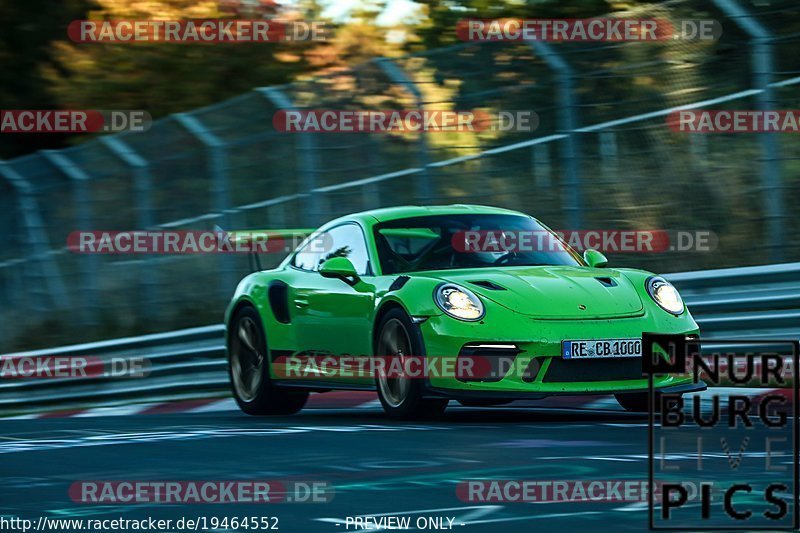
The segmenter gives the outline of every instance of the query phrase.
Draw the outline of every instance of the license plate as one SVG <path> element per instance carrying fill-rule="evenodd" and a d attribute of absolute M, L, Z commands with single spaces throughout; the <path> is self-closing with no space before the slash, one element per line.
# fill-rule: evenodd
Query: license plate
<path fill-rule="evenodd" d="M 642 354 L 642 343 L 641 339 L 604 339 L 602 340 L 570 340 L 562 341 L 562 355 L 564 359 L 612 358 L 623 357 L 640 357 Z"/>

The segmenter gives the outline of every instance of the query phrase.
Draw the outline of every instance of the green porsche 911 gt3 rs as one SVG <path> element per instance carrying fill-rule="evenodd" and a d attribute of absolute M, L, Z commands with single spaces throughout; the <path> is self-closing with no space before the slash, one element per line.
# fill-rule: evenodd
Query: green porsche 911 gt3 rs
<path fill-rule="evenodd" d="M 290 414 L 302 409 L 310 393 L 344 389 L 375 391 L 389 416 L 410 417 L 440 414 L 452 398 L 465 405 L 496 405 L 517 400 L 576 394 L 614 394 L 624 408 L 637 411 L 647 410 L 647 379 L 642 376 L 642 332 L 696 335 L 699 329 L 674 287 L 661 277 L 640 270 L 606 268 L 604 255 L 592 249 L 580 256 L 537 220 L 519 212 L 484 206 L 455 205 L 377 209 L 336 219 L 316 230 L 275 269 L 254 272 L 240 282 L 226 313 L 228 360 L 233 393 L 238 405 L 248 414 Z M 678 394 L 704 387 L 688 378 L 664 376 L 654 378 L 657 389 Z M 489 235 L 518 236 L 515 247 L 466 247 L 464 239 L 485 244 Z M 351 364 L 400 361 L 400 366 Z M 525 241 L 536 245 L 519 246 L 519 235 L 536 236 Z M 416 358 L 419 364 L 414 372 L 405 363 Z"/>

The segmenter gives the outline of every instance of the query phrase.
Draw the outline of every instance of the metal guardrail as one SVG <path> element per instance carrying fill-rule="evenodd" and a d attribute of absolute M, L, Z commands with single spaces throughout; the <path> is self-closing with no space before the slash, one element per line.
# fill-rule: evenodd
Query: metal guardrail
<path fill-rule="evenodd" d="M 774 265 L 724 269 L 672 274 L 665 276 L 679 288 L 689 308 L 699 323 L 704 337 L 769 338 L 791 339 L 800 337 L 800 262 Z"/>
<path fill-rule="evenodd" d="M 0 413 L 19 413 L 57 407 L 64 410 L 74 406 L 144 402 L 226 395 L 228 388 L 224 342 L 224 328 L 222 324 L 170 332 L 10 354 L 4 357 L 30 357 L 52 355 L 77 355 L 94 356 L 103 360 L 146 356 L 151 364 L 149 376 L 142 378 L 96 378 L 8 379 L 0 382 Z M 678 273 L 664 276 L 678 287 L 706 338 L 769 338 L 800 339 L 800 263 L 784 264 Z"/>
<path fill-rule="evenodd" d="M 149 373 L 143 378 L 116 377 L 102 378 L 95 377 L 75 378 L 7 379 L 0 382 L 0 412 L 23 411 L 58 404 L 59 408 L 87 404 L 108 404 L 202 397 L 227 391 L 228 381 L 225 370 L 224 328 L 222 324 L 155 334 L 10 354 L 4 357 L 36 357 L 52 355 L 67 356 L 92 356 L 104 361 L 145 357 L 150 363 Z"/>

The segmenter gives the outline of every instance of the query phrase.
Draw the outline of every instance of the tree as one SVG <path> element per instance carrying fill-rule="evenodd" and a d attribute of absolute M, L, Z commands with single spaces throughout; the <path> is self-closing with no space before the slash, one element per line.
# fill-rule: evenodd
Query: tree
<path fill-rule="evenodd" d="M 278 43 L 176 43 L 82 44 L 61 40 L 53 43 L 53 53 L 58 65 L 46 65 L 45 70 L 54 97 L 63 107 L 103 109 L 146 109 L 154 118 L 211 104 L 250 90 L 254 87 L 285 83 L 309 68 L 303 53 L 315 43 L 306 42 Z M 192 2 L 172 0 L 133 2 L 126 0 L 97 0 L 99 7 L 88 14 L 90 19 L 136 19 L 161 20 L 212 19 L 244 15 L 251 19 L 254 14 L 232 10 L 230 2 L 221 4 L 215 1 Z M 262 10 L 254 15 L 271 16 L 275 10 Z M 293 13 L 280 13 L 290 18 Z"/>
<path fill-rule="evenodd" d="M 0 35 L 0 109 L 51 109 L 58 106 L 57 98 L 49 90 L 48 83 L 43 74 L 42 66 L 46 66 L 54 72 L 62 69 L 53 54 L 52 41 L 64 38 L 65 28 L 70 21 L 81 17 L 89 8 L 89 0 L 63 0 L 56 2 L 41 0 L 1 0 L 0 5 L 0 20 L 3 26 Z M 4 134 L 0 149 L 0 157 L 8 157 L 42 148 L 57 146 L 64 142 L 64 136 L 51 134 L 34 134 L 18 135 Z"/>

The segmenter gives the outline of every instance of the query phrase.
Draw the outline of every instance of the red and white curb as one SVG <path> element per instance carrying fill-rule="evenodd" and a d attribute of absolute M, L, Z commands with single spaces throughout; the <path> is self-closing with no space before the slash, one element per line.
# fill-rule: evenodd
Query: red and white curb
<path fill-rule="evenodd" d="M 214 398 L 164 402 L 141 403 L 121 406 L 105 406 L 30 414 L 7 417 L 4 420 L 25 419 L 70 418 L 164 414 L 192 414 L 240 411 L 233 398 Z M 585 395 L 581 396 L 550 397 L 542 400 L 521 401 L 514 404 L 518 407 L 572 410 L 607 411 L 625 411 L 611 395 Z M 312 394 L 305 408 L 309 410 L 342 409 L 380 410 L 381 406 L 374 392 L 350 391 L 336 391 L 322 394 Z M 738 394 L 753 397 L 759 397 L 771 393 L 787 394 L 790 400 L 792 391 L 788 389 L 778 389 L 719 387 L 696 393 L 686 394 L 685 398 L 699 396 L 704 410 L 711 405 L 711 398 L 718 395 Z"/>

